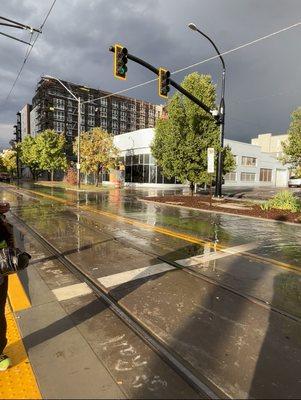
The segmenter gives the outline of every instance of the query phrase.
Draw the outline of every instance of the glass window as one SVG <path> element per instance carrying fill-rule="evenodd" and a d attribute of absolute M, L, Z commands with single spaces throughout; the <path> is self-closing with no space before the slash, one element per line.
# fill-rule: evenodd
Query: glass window
<path fill-rule="evenodd" d="M 63 99 L 54 98 L 53 101 L 54 107 L 58 109 L 64 109 L 65 107 L 65 103 Z"/>
<path fill-rule="evenodd" d="M 100 101 L 101 105 L 105 107 L 107 106 L 107 99 L 105 98 L 101 98 Z"/>
<path fill-rule="evenodd" d="M 132 156 L 131 155 L 127 155 L 125 158 L 125 162 L 127 166 L 133 165 L 132 164 Z"/>
<path fill-rule="evenodd" d="M 157 168 L 157 183 L 164 183 L 164 179 L 162 174 L 162 170 L 158 165 Z"/>
<path fill-rule="evenodd" d="M 256 166 L 256 158 L 252 157 L 244 156 L 242 156 L 242 165 L 245 166 Z"/>
<path fill-rule="evenodd" d="M 150 154 L 149 159 L 149 164 L 155 164 L 155 160 L 153 156 Z"/>
<path fill-rule="evenodd" d="M 143 168 L 143 181 L 144 183 L 148 183 L 149 181 L 149 167 L 148 165 L 144 165 Z"/>
<path fill-rule="evenodd" d="M 241 174 L 241 181 L 247 182 L 251 182 L 255 181 L 255 177 L 256 175 L 255 173 L 243 172 Z"/>
<path fill-rule="evenodd" d="M 174 184 L 175 182 L 175 178 L 174 177 L 170 178 L 164 177 L 164 183 L 169 184 Z"/>
<path fill-rule="evenodd" d="M 225 174 L 224 179 L 227 181 L 236 181 L 236 172 L 232 172 Z"/>
<path fill-rule="evenodd" d="M 143 166 L 141 165 L 133 165 L 132 168 L 132 182 L 139 183 L 143 183 Z"/>
<path fill-rule="evenodd" d="M 125 169 L 125 182 L 129 182 L 133 181 L 131 179 L 131 173 L 132 167 L 130 166 L 126 166 Z"/>
<path fill-rule="evenodd" d="M 154 165 L 150 165 L 150 183 L 156 183 L 156 168 L 158 168 Z"/>
<path fill-rule="evenodd" d="M 139 155 L 134 155 L 133 158 L 133 164 L 139 164 Z"/>
<path fill-rule="evenodd" d="M 144 154 L 143 158 L 144 156 L 144 164 L 149 164 L 149 159 L 150 155 L 148 154 Z"/>
<path fill-rule="evenodd" d="M 272 180 L 272 171 L 271 169 L 267 169 L 261 168 L 260 171 L 260 181 L 267 182 L 271 182 Z"/>

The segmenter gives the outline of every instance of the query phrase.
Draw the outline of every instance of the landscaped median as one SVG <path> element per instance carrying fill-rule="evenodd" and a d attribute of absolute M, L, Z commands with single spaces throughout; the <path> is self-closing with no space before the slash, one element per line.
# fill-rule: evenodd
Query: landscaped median
<path fill-rule="evenodd" d="M 301 201 L 288 191 L 281 191 L 273 198 L 265 202 L 257 203 L 249 201 L 241 201 L 225 198 L 221 200 L 213 199 L 210 203 L 210 197 L 206 195 L 187 196 L 179 195 L 151 197 L 145 197 L 140 199 L 144 201 L 159 203 L 176 207 L 182 207 L 207 211 L 225 213 L 244 216 L 288 222 L 295 223 L 301 223 Z"/>

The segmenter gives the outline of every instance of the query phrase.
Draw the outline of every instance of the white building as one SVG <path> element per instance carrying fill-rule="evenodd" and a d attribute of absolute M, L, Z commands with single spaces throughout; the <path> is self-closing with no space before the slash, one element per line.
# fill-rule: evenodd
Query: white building
<path fill-rule="evenodd" d="M 225 175 L 225 186 L 269 186 L 286 187 L 289 177 L 289 169 L 281 163 L 274 155 L 261 151 L 260 146 L 226 139 L 225 141 L 225 145 L 229 145 L 236 160 L 236 170 L 233 172 Z"/>
<path fill-rule="evenodd" d="M 31 126 L 30 119 L 30 108 L 31 108 L 29 104 L 25 104 L 25 105 L 20 112 L 21 116 L 21 135 L 22 139 L 24 138 L 31 133 L 30 130 Z"/>
<path fill-rule="evenodd" d="M 236 159 L 236 171 L 225 176 L 225 186 L 246 186 L 250 187 L 261 186 L 287 186 L 289 170 L 279 162 L 275 156 L 262 152 L 260 147 L 250 144 L 226 139 L 224 144 L 230 146 Z M 163 177 L 162 173 L 151 154 L 150 146 L 154 136 L 154 129 L 149 128 L 135 131 L 115 136 L 114 142 L 121 152 L 121 157 L 120 161 L 125 165 L 125 185 L 138 185 L 149 187 L 159 184 L 179 186 L 175 178 L 169 179 Z"/>

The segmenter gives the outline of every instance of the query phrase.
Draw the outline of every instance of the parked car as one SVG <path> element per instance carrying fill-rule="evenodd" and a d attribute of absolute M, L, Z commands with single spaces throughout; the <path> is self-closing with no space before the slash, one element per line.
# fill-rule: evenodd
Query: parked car
<path fill-rule="evenodd" d="M 0 172 L 0 181 L 5 182 L 10 182 L 10 177 L 9 173 L 4 172 Z"/>
<path fill-rule="evenodd" d="M 292 176 L 288 181 L 288 186 L 291 187 L 301 187 L 301 178 L 299 178 Z"/>

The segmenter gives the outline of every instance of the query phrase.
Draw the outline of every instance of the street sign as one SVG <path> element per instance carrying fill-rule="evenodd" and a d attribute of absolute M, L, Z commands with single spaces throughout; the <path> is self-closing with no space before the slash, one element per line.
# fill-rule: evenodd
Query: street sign
<path fill-rule="evenodd" d="M 207 148 L 207 172 L 210 173 L 214 173 L 214 157 L 215 153 L 214 148 Z"/>

